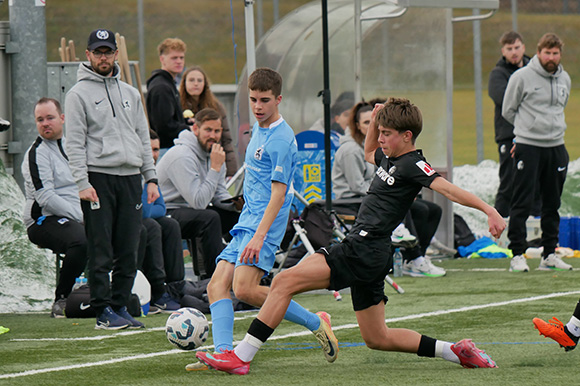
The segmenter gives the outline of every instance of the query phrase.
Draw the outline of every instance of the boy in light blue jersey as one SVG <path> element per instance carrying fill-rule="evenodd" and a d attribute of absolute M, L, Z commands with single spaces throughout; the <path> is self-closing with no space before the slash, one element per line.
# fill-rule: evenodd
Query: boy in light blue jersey
<path fill-rule="evenodd" d="M 230 292 L 233 288 L 236 298 L 255 306 L 262 306 L 269 292 L 269 287 L 260 286 L 260 279 L 271 270 L 275 261 L 275 254 L 283 238 L 288 220 L 293 194 L 292 181 L 297 161 L 297 146 L 293 131 L 277 110 L 281 100 L 282 77 L 275 71 L 267 68 L 259 68 L 250 75 L 248 82 L 250 93 L 250 104 L 257 121 L 254 125 L 250 142 L 246 150 L 245 162 L 246 166 L 244 186 L 244 206 L 238 222 L 231 231 L 233 239 L 216 259 L 216 269 L 208 285 L 208 294 L 212 319 L 213 340 L 216 352 L 222 353 L 233 349 L 233 336 L 234 314 Z M 331 319 L 327 313 L 314 314 L 292 301 L 285 315 L 285 319 L 304 326 L 315 333 L 316 337 L 324 335 L 322 331 L 327 330 Z M 187 371 L 204 370 L 208 367 L 199 361 L 186 366 Z M 321 342 L 323 349 L 327 344 L 325 335 Z"/>

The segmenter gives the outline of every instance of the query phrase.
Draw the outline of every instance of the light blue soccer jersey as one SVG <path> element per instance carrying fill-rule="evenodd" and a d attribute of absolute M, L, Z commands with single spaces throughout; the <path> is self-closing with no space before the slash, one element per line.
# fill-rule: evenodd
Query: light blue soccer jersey
<path fill-rule="evenodd" d="M 245 202 L 238 222 L 232 230 L 233 234 L 238 228 L 255 232 L 263 216 L 271 196 L 271 185 L 273 181 L 281 182 L 287 185 L 286 195 L 284 203 L 266 236 L 265 241 L 279 246 L 286 230 L 289 213 L 293 197 L 292 181 L 297 162 L 297 146 L 293 130 L 282 117 L 267 128 L 261 128 L 257 122 L 253 126 L 252 136 L 246 150 L 245 162 L 246 166 L 244 185 L 244 198 Z"/>

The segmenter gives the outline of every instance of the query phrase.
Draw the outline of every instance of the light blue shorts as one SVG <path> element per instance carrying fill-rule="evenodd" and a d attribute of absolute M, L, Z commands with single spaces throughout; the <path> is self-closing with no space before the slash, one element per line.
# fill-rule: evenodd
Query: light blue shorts
<path fill-rule="evenodd" d="M 226 247 L 218 256 L 216 259 L 216 265 L 220 260 L 224 260 L 235 265 L 235 267 L 242 265 L 255 266 L 268 273 L 273 267 L 275 260 L 275 255 L 278 248 L 276 245 L 266 242 L 264 242 L 261 250 L 260 251 L 258 263 L 250 264 L 240 262 L 240 257 L 242 252 L 254 235 L 254 232 L 238 230 L 231 241 Z"/>

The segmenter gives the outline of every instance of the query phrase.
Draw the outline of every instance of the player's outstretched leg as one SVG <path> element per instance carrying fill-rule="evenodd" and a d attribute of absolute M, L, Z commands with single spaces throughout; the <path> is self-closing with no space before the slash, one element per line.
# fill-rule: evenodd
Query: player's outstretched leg
<path fill-rule="evenodd" d="M 460 364 L 465 368 L 497 368 L 496 363 L 482 350 L 478 349 L 470 339 L 464 339 L 452 345 L 451 350 L 456 354 L 460 361 Z"/>
<path fill-rule="evenodd" d="M 213 369 L 237 375 L 245 375 L 249 372 L 250 362 L 244 362 L 235 354 L 233 350 L 227 350 L 223 353 L 219 354 L 213 354 L 206 352 L 197 352 L 196 355 L 197 359 Z"/>
<path fill-rule="evenodd" d="M 569 332 L 567 327 L 560 321 L 554 317 L 548 321 L 550 322 L 546 322 L 541 319 L 537 318 L 533 318 L 533 323 L 535 327 L 539 332 L 539 334 L 552 339 L 558 343 L 562 347 L 567 351 L 573 350 L 576 346 L 579 338 L 575 336 Z"/>
<path fill-rule="evenodd" d="M 331 363 L 335 361 L 337 357 L 339 349 L 338 341 L 334 334 L 332 330 L 331 323 L 331 317 L 328 313 L 324 312 L 319 312 L 315 314 L 320 318 L 320 326 L 317 330 L 313 331 L 313 333 L 321 345 L 323 351 L 325 356 L 326 360 Z"/>

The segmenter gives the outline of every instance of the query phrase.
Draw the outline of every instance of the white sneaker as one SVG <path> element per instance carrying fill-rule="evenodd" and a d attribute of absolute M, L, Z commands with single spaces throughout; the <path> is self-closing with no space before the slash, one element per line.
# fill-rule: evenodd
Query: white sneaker
<path fill-rule="evenodd" d="M 403 274 L 408 276 L 415 277 L 440 277 L 445 275 L 446 271 L 442 268 L 436 266 L 432 264 L 430 260 L 422 256 L 421 256 L 409 262 L 408 262 L 403 265 Z"/>
<path fill-rule="evenodd" d="M 512 272 L 527 272 L 530 270 L 528 265 L 527 264 L 526 259 L 524 255 L 516 255 L 512 259 L 511 258 L 509 271 Z"/>
<path fill-rule="evenodd" d="M 563 262 L 561 258 L 554 253 L 550 253 L 547 257 L 543 257 L 537 270 L 542 270 L 547 271 L 551 270 L 562 271 L 567 271 L 573 269 L 571 265 Z"/>

